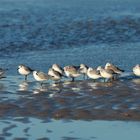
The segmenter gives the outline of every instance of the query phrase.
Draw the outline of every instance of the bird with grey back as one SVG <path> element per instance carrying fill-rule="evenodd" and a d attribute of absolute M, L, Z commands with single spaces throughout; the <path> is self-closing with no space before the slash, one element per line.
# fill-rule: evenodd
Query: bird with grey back
<path fill-rule="evenodd" d="M 33 71 L 33 76 L 36 81 L 41 82 L 41 86 L 42 86 L 44 81 L 48 81 L 50 78 L 50 76 L 45 73 L 41 71 Z"/>
<path fill-rule="evenodd" d="M 90 67 L 89 67 L 87 71 L 87 76 L 95 81 L 96 80 L 102 77 L 100 74 L 100 72 L 95 69 L 94 69 Z"/>
<path fill-rule="evenodd" d="M 74 79 L 80 76 L 82 74 L 79 72 L 79 68 L 81 67 L 77 66 L 66 66 L 64 67 L 64 71 L 66 75 L 66 76 L 72 78 L 72 81 L 76 80 Z"/>
<path fill-rule="evenodd" d="M 33 72 L 33 70 L 29 67 L 22 64 L 18 66 L 18 69 L 17 69 L 20 74 L 25 76 L 25 82 L 27 80 L 27 76 Z"/>
<path fill-rule="evenodd" d="M 48 71 L 48 75 L 49 75 L 51 80 L 55 81 L 55 83 L 58 81 L 60 81 L 62 76 L 59 72 L 54 70 L 55 69 L 50 68 Z"/>

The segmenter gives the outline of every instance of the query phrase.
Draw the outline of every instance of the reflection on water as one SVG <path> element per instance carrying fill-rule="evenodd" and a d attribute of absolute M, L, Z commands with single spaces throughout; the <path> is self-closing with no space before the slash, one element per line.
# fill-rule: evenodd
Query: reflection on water
<path fill-rule="evenodd" d="M 132 82 L 134 82 L 136 84 L 140 84 L 140 78 L 138 79 L 133 79 Z"/>
<path fill-rule="evenodd" d="M 118 119 L 123 120 L 121 119 L 130 120 L 140 120 L 140 113 L 139 115 L 140 104 L 139 100 L 140 96 L 140 84 L 135 83 L 134 81 L 140 81 L 134 77 L 129 78 L 131 77 L 127 76 L 112 82 L 108 82 L 98 81 L 94 82 L 91 80 L 77 80 L 74 82 L 68 82 L 62 81 L 56 84 L 50 83 L 45 83 L 41 86 L 36 82 L 32 79 L 26 82 L 21 80 L 21 76 L 10 76 L 1 82 L 2 87 L 7 87 L 5 88 L 1 88 L 1 92 L 0 97 L 1 97 L 0 112 L 0 116 L 3 117 L 7 116 L 11 117 L 20 116 L 24 116 L 44 118 L 54 118 L 77 119 L 85 119 L 89 120 L 94 119 L 105 119 L 109 120 L 109 119 L 113 120 Z"/>
<path fill-rule="evenodd" d="M 88 84 L 91 88 L 96 89 L 100 88 L 101 87 L 112 87 L 114 84 L 114 82 L 89 82 Z"/>
<path fill-rule="evenodd" d="M 54 119 L 44 121 L 39 119 L 31 118 L 18 117 L 11 119 L 7 120 L 7 119 L 3 120 L 3 118 L 0 122 L 1 138 L 6 138 L 6 140 L 17 139 L 29 139 L 58 140 L 78 140 L 91 140 L 95 139 L 104 140 L 116 140 L 120 139 L 135 140 L 139 138 L 140 136 L 139 129 L 140 131 L 140 123 L 138 122 L 132 122 L 112 121 L 83 121 L 77 120 L 79 121 L 69 120 L 52 120 Z"/>
<path fill-rule="evenodd" d="M 34 89 L 33 90 L 33 94 L 35 94 L 46 93 L 48 91 L 48 87 L 44 85 L 42 86 L 38 86 Z"/>
<path fill-rule="evenodd" d="M 28 91 L 28 89 L 29 83 L 25 81 L 24 81 L 20 83 L 19 86 L 19 91 Z"/>

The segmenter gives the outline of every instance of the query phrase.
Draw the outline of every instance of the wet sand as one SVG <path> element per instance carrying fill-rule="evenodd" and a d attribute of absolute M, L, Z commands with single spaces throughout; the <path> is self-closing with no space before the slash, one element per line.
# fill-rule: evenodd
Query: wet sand
<path fill-rule="evenodd" d="M 65 79 L 61 82 L 57 84 L 49 83 L 45 83 L 42 88 L 39 83 L 35 82 L 33 79 L 28 82 L 22 81 L 23 77 L 19 76 L 16 77 L 12 76 L 2 80 L 0 84 L 1 85 L 1 89 L 0 99 L 1 97 L 0 106 L 0 118 L 11 117 L 35 117 L 45 119 L 55 118 L 56 119 L 92 120 L 140 120 L 140 79 L 133 77 L 123 77 L 116 81 L 104 83 L 103 81 L 94 82 L 91 80 L 78 80 L 74 82 L 69 82 L 68 79 Z"/>
<path fill-rule="evenodd" d="M 5 79 L 1 79 L 0 84 L 0 129 L 0 140 L 12 140 L 10 139 L 18 140 L 20 139 L 25 140 L 30 140 L 35 139 L 42 140 L 70 140 L 74 139 L 85 140 L 100 139 L 104 140 L 109 139 L 122 138 L 130 140 L 133 138 L 135 140 L 139 137 L 140 103 L 140 79 L 133 76 L 127 76 L 121 78 L 117 81 L 105 83 L 102 81 L 94 82 L 91 80 L 85 80 L 79 79 L 72 83 L 65 80 L 58 84 L 48 83 L 44 84 L 41 88 L 40 84 L 36 82 L 30 77 L 30 79 L 28 82 L 22 81 L 24 77 L 18 76 L 9 76 Z M 132 133 L 134 134 L 132 137 Z"/>

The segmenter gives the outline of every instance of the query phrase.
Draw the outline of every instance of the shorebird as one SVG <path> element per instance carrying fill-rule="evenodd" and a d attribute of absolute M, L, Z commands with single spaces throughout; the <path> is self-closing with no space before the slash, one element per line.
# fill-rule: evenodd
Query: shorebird
<path fill-rule="evenodd" d="M 104 79 L 109 79 L 112 80 L 113 78 L 113 73 L 114 75 L 113 71 L 105 69 L 100 66 L 98 66 L 97 71 L 99 71 L 101 75 Z M 105 81 L 106 80 L 104 80 L 104 81 Z"/>
<path fill-rule="evenodd" d="M 48 81 L 50 78 L 50 76 L 45 73 L 41 71 L 33 71 L 33 76 L 35 80 L 41 82 L 41 87 L 44 81 Z"/>
<path fill-rule="evenodd" d="M 58 72 L 62 75 L 64 74 L 64 72 L 63 68 L 62 68 L 57 64 L 53 64 L 52 67 L 52 69 Z"/>
<path fill-rule="evenodd" d="M 48 75 L 49 75 L 51 80 L 56 81 L 62 80 L 61 79 L 62 75 L 57 71 L 53 70 L 55 69 L 50 68 L 48 71 Z"/>
<path fill-rule="evenodd" d="M 105 68 L 106 69 L 108 70 L 112 70 L 114 73 L 119 74 L 123 73 L 125 71 L 121 69 L 114 65 L 110 63 L 106 63 Z"/>
<path fill-rule="evenodd" d="M 66 76 L 72 78 L 72 81 L 74 81 L 74 78 L 78 77 L 82 74 L 79 72 L 79 68 L 81 67 L 77 66 L 66 66 L 64 67 L 64 71 L 66 75 Z"/>
<path fill-rule="evenodd" d="M 136 76 L 140 76 L 140 65 L 138 63 L 137 65 L 133 67 L 133 72 Z"/>
<path fill-rule="evenodd" d="M 27 80 L 27 76 L 33 72 L 33 70 L 29 67 L 22 64 L 18 66 L 18 69 L 17 69 L 20 74 L 25 76 L 25 82 Z"/>
<path fill-rule="evenodd" d="M 89 67 L 84 64 L 80 64 L 80 68 L 79 69 L 80 73 L 84 75 L 84 80 L 87 73 Z"/>
<path fill-rule="evenodd" d="M 94 80 L 98 79 L 102 77 L 100 74 L 100 72 L 90 67 L 89 67 L 87 71 L 87 76 L 90 78 Z"/>

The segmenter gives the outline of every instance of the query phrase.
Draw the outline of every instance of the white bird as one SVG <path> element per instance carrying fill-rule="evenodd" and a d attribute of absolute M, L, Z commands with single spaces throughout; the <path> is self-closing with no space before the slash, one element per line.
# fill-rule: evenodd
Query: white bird
<path fill-rule="evenodd" d="M 72 78 L 72 81 L 74 81 L 74 78 L 78 77 L 82 74 L 79 72 L 79 65 L 78 67 L 76 66 L 66 66 L 64 67 L 64 71 L 66 75 L 66 76 Z"/>
<path fill-rule="evenodd" d="M 33 72 L 33 70 L 29 67 L 22 64 L 18 66 L 18 71 L 20 74 L 25 76 L 25 80 L 27 80 L 27 76 Z"/>
<path fill-rule="evenodd" d="M 41 82 L 41 87 L 44 81 L 48 81 L 50 78 L 50 76 L 45 73 L 41 71 L 33 71 L 33 76 L 35 80 Z"/>
<path fill-rule="evenodd" d="M 48 71 L 48 75 L 49 75 L 51 80 L 56 81 L 62 80 L 61 79 L 62 75 L 57 71 L 53 70 L 55 69 L 50 68 Z"/>
<path fill-rule="evenodd" d="M 84 64 L 80 64 L 80 68 L 79 69 L 80 73 L 84 75 L 84 80 L 87 73 L 89 67 Z"/>
<path fill-rule="evenodd" d="M 63 68 L 62 68 L 57 64 L 53 64 L 52 67 L 52 69 L 58 72 L 62 75 L 64 74 L 64 72 Z"/>
<path fill-rule="evenodd" d="M 136 76 L 140 76 L 140 65 L 138 63 L 137 65 L 133 67 L 133 72 Z"/>
<path fill-rule="evenodd" d="M 94 80 L 98 79 L 102 77 L 100 74 L 100 72 L 90 67 L 89 67 L 87 71 L 87 76 L 90 78 Z"/>
<path fill-rule="evenodd" d="M 114 73 L 119 74 L 123 73 L 125 71 L 121 69 L 114 65 L 110 63 L 106 63 L 105 68 L 106 69 L 108 70 L 112 70 Z"/>
<path fill-rule="evenodd" d="M 112 80 L 113 78 L 113 71 L 107 70 L 103 68 L 100 66 L 96 69 L 100 72 L 100 73 L 103 78 Z"/>

